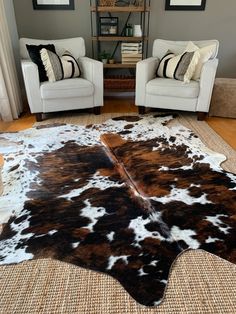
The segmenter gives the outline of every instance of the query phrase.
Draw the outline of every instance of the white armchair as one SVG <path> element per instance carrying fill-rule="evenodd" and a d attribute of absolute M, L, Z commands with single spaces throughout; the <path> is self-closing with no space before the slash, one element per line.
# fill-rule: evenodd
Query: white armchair
<path fill-rule="evenodd" d="M 215 44 L 215 51 L 210 60 L 204 64 L 199 81 L 190 81 L 190 83 L 186 84 L 181 81 L 165 78 L 156 77 L 156 71 L 160 60 L 166 53 L 169 50 L 176 54 L 181 54 L 189 42 L 183 41 L 170 41 L 158 39 L 154 41 L 152 57 L 137 63 L 136 74 L 136 97 L 135 102 L 139 109 L 139 113 L 141 114 L 145 113 L 145 107 L 179 110 L 187 111 L 198 112 L 198 119 L 203 120 L 208 112 L 218 63 L 217 57 L 219 44 L 217 40 L 196 41 L 194 42 L 199 48 L 210 45 Z"/>
<path fill-rule="evenodd" d="M 101 62 L 85 57 L 85 48 L 84 39 L 79 37 L 75 38 L 56 40 L 43 40 L 24 38 L 20 38 L 20 52 L 22 61 L 21 62 L 27 97 L 31 112 L 36 114 L 36 120 L 41 122 L 43 113 L 90 108 L 94 108 L 94 113 L 99 115 L 101 106 L 103 106 L 103 65 Z M 70 51 L 75 58 L 77 58 L 82 72 L 81 77 L 68 79 L 51 83 L 47 81 L 40 83 L 37 65 L 31 61 L 25 44 L 31 45 L 48 44 L 54 44 L 57 52 L 60 55 L 66 50 Z"/>

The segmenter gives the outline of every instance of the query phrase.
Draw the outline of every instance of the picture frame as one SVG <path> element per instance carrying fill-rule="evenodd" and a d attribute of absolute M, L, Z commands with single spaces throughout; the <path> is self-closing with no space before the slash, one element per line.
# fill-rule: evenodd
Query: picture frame
<path fill-rule="evenodd" d="M 198 11 L 205 10 L 206 4 L 206 0 L 166 0 L 165 5 L 165 10 L 169 10 L 186 11 Z"/>
<path fill-rule="evenodd" d="M 100 36 L 117 36 L 118 34 L 118 21 L 119 21 L 118 17 L 100 17 L 99 22 L 99 32 Z"/>
<path fill-rule="evenodd" d="M 33 0 L 33 6 L 34 10 L 74 10 L 74 0 Z"/>

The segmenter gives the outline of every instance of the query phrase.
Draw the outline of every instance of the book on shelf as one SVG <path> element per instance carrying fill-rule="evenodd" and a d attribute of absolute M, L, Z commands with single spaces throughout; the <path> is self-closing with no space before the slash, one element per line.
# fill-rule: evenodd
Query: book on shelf
<path fill-rule="evenodd" d="M 136 64 L 137 62 L 142 60 L 142 53 L 130 54 L 122 53 L 122 64 Z"/>
<path fill-rule="evenodd" d="M 123 54 L 127 53 L 128 54 L 133 54 L 142 53 L 142 43 L 122 43 L 121 46 L 121 53 Z"/>
<path fill-rule="evenodd" d="M 121 53 L 124 54 L 142 54 L 142 49 L 138 49 L 140 50 L 122 50 Z"/>
<path fill-rule="evenodd" d="M 125 43 L 122 43 L 121 45 L 121 49 L 138 49 L 142 48 L 142 42 L 141 44 L 137 43 L 138 44 L 134 43 L 129 44 Z"/>
<path fill-rule="evenodd" d="M 122 48 L 123 46 L 128 47 L 142 47 L 142 42 L 136 42 L 138 43 L 132 42 L 122 42 L 121 44 Z"/>

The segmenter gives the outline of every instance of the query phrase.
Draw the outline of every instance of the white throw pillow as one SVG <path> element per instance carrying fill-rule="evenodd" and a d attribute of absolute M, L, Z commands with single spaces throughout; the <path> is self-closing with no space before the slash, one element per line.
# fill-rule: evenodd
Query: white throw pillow
<path fill-rule="evenodd" d="M 191 41 L 190 41 L 187 46 L 185 50 L 187 52 L 199 51 L 200 57 L 197 65 L 193 76 L 192 79 L 195 80 L 199 80 L 204 63 L 208 61 L 214 54 L 216 49 L 216 44 L 214 44 L 200 48 Z"/>

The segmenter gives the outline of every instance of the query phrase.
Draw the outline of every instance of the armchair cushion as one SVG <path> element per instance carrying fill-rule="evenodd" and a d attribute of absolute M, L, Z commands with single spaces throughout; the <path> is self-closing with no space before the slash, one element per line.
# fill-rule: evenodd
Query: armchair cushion
<path fill-rule="evenodd" d="M 56 52 L 55 47 L 53 44 L 41 45 L 30 45 L 26 44 L 26 47 L 31 60 L 38 66 L 39 76 L 40 82 L 48 81 L 48 79 L 43 63 L 41 59 L 40 53 L 41 49 L 45 48 L 55 53 Z"/>
<path fill-rule="evenodd" d="M 156 78 L 154 79 L 149 81 L 146 86 L 146 90 L 147 94 L 163 96 L 177 97 L 186 98 L 197 98 L 199 94 L 200 87 L 199 86 L 199 82 L 194 81 L 190 81 L 190 83 L 189 84 L 185 84 L 181 81 L 176 80 L 174 79 L 160 78 Z"/>
<path fill-rule="evenodd" d="M 70 98 L 83 97 L 90 96 L 94 94 L 94 85 L 89 81 L 82 78 L 72 78 L 74 79 L 63 80 L 51 83 L 52 82 L 45 82 L 41 84 L 40 91 L 42 99 L 57 99 Z M 65 105 L 66 107 L 66 102 Z"/>
<path fill-rule="evenodd" d="M 51 51 L 44 48 L 40 52 L 41 58 L 49 80 L 51 82 L 53 82 L 68 78 L 80 77 L 80 70 L 79 65 L 75 58 L 67 51 L 66 50 L 60 58 L 56 53 L 55 53 Z"/>

